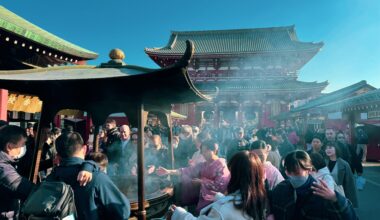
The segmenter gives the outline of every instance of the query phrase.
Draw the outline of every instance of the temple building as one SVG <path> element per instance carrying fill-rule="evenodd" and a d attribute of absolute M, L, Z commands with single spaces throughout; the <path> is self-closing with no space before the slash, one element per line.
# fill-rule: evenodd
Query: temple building
<path fill-rule="evenodd" d="M 80 65 L 85 64 L 87 60 L 91 60 L 97 58 L 98 54 L 80 47 L 62 39 L 44 30 L 1 6 L 0 7 L 0 70 L 8 70 L 27 69 L 61 65 Z M 9 119 L 20 120 L 34 120 L 33 114 L 40 111 L 41 107 L 41 102 L 37 97 L 21 95 L 16 93 L 9 92 L 0 88 L 0 119 L 5 120 Z"/>
<path fill-rule="evenodd" d="M 376 88 L 369 84 L 364 80 L 330 93 L 324 94 L 314 99 L 309 100 L 308 102 L 292 109 L 288 112 L 282 113 L 273 118 L 280 124 L 297 124 L 301 131 L 305 132 L 308 130 L 315 130 L 328 128 L 332 128 L 336 130 L 341 130 L 343 131 L 347 129 L 348 122 L 350 119 L 348 114 L 344 115 L 344 111 L 338 111 L 341 106 L 337 104 L 344 100 L 348 100 L 355 97 L 359 97 L 369 92 L 376 90 Z M 360 118 L 359 115 L 354 116 L 349 116 L 355 118 L 355 123 L 368 123 L 367 118 Z M 326 108 L 326 106 L 331 106 L 335 108 Z M 371 113 L 369 113 L 369 117 L 371 120 Z M 356 109 L 360 111 L 365 109 Z M 345 112 L 348 108 L 344 108 Z M 337 111 L 331 111 L 336 109 Z"/>
<path fill-rule="evenodd" d="M 317 43 L 303 42 L 298 39 L 294 26 L 281 27 L 228 30 L 198 31 L 173 31 L 166 46 L 159 48 L 146 48 L 145 52 L 155 63 L 162 67 L 169 66 L 178 60 L 185 49 L 185 42 L 188 38 L 195 43 L 195 55 L 189 67 L 190 77 L 201 92 L 215 96 L 213 102 L 209 103 L 204 102 L 185 105 L 175 106 L 174 110 L 189 117 L 187 123 L 200 123 L 202 118 L 211 121 L 216 127 L 223 120 L 239 124 L 250 123 L 256 126 L 275 126 L 271 118 L 282 112 L 290 111 L 291 104 L 299 100 L 307 100 L 320 96 L 321 92 L 329 83 L 325 82 L 305 82 L 297 80 L 301 68 L 314 57 L 323 46 L 322 42 Z"/>

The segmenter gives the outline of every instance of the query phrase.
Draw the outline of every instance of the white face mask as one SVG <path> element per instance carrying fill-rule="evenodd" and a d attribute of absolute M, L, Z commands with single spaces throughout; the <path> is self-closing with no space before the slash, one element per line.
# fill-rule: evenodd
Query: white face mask
<path fill-rule="evenodd" d="M 182 133 L 179 135 L 180 139 L 185 140 L 189 139 L 190 135 L 186 136 L 186 135 Z"/>
<path fill-rule="evenodd" d="M 307 179 L 308 181 L 308 176 L 304 177 L 306 176 L 293 176 L 289 175 L 288 178 L 290 182 L 294 188 L 297 188 L 301 186 L 306 183 Z"/>
<path fill-rule="evenodd" d="M 22 147 L 21 148 L 19 155 L 15 156 L 14 159 L 17 160 L 21 158 L 25 155 L 27 150 L 26 145 L 25 145 Z"/>

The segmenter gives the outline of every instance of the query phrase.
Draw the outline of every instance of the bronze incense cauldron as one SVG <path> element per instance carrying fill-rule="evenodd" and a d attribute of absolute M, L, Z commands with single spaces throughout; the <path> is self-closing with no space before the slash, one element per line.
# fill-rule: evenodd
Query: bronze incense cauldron
<path fill-rule="evenodd" d="M 147 218 L 162 217 L 166 212 L 168 208 L 171 203 L 171 199 L 174 191 L 172 182 L 165 178 L 152 175 L 150 176 L 146 176 L 145 181 L 145 188 L 144 186 L 145 194 L 145 199 L 144 205 L 146 209 L 147 213 Z M 127 176 L 129 177 L 121 176 L 111 176 L 112 180 L 122 193 L 126 195 L 129 200 L 131 204 L 131 216 L 135 216 L 138 209 L 138 190 L 137 177 L 133 176 Z"/>

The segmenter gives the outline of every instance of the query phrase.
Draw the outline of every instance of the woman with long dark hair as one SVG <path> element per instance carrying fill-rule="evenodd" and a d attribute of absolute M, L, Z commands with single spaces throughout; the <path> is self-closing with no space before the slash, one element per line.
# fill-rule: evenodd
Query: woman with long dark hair
<path fill-rule="evenodd" d="M 227 190 L 230 195 L 236 194 L 235 199 L 239 197 L 239 193 L 241 198 L 242 199 L 233 200 L 234 207 L 241 210 L 243 214 L 245 214 L 254 219 L 265 219 L 266 215 L 265 213 L 267 201 L 264 180 L 264 169 L 260 159 L 255 153 L 249 153 L 245 151 L 237 154 L 232 158 L 228 165 L 231 173 L 231 179 L 228 185 Z"/>
<path fill-rule="evenodd" d="M 358 206 L 358 201 L 356 188 L 355 181 L 351 168 L 347 162 L 340 158 L 341 154 L 340 148 L 336 144 L 335 142 L 327 142 L 325 151 L 328 158 L 327 166 L 331 174 L 338 186 L 343 186 L 345 196 L 350 200 L 355 208 L 359 207 Z"/>
<path fill-rule="evenodd" d="M 231 174 L 231 178 L 227 188 L 228 196 L 218 195 L 218 200 L 201 210 L 199 218 L 195 217 L 182 208 L 173 206 L 173 213 L 171 217 L 172 220 L 180 219 L 184 219 L 188 220 L 193 219 L 204 219 L 245 220 L 252 219 L 259 220 L 266 219 L 267 200 L 264 179 L 264 172 L 262 163 L 258 156 L 254 153 L 250 153 L 247 151 L 242 151 L 235 154 L 231 159 L 228 164 Z"/>

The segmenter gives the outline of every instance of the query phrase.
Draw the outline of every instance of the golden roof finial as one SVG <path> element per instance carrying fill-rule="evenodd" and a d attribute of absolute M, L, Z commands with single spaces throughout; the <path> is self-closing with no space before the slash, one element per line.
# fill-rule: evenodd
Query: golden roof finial
<path fill-rule="evenodd" d="M 123 51 L 117 48 L 113 49 L 112 49 L 109 54 L 109 57 L 113 60 L 117 59 L 119 60 L 123 60 L 125 57 L 125 55 Z"/>

